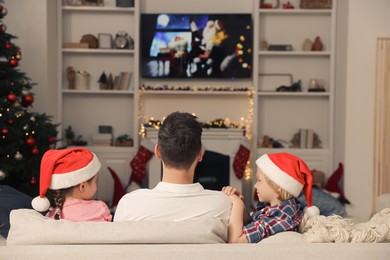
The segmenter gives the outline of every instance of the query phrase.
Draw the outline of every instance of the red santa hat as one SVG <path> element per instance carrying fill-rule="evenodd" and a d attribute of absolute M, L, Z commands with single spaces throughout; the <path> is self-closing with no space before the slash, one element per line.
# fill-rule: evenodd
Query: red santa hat
<path fill-rule="evenodd" d="M 265 154 L 256 160 L 256 164 L 261 171 L 266 176 L 281 188 L 291 193 L 294 197 L 298 197 L 301 191 L 303 190 L 306 200 L 307 206 L 303 211 L 310 216 L 319 215 L 319 209 L 312 205 L 312 185 L 313 179 L 312 174 L 303 160 L 289 153 L 276 153 L 274 154 Z"/>
<path fill-rule="evenodd" d="M 44 196 L 49 188 L 54 190 L 68 188 L 79 184 L 90 179 L 97 174 L 101 167 L 101 163 L 95 154 L 84 148 L 69 148 L 58 150 L 52 149 L 47 151 L 43 156 L 41 161 L 40 176 L 40 189 L 39 196 L 32 200 L 32 207 L 36 210 L 42 212 L 48 210 L 50 206 L 50 201 Z"/>

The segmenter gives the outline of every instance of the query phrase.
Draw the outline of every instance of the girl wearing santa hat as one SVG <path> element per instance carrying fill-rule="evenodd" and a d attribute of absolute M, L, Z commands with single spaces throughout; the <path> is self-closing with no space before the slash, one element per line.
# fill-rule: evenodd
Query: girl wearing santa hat
<path fill-rule="evenodd" d="M 229 222 L 228 243 L 257 243 L 263 239 L 280 232 L 287 231 L 299 231 L 299 224 L 301 223 L 304 213 L 310 216 L 319 215 L 319 209 L 312 205 L 312 174 L 303 160 L 289 153 L 277 153 L 273 154 L 265 154 L 256 160 L 257 170 L 256 175 L 257 181 L 254 187 L 256 189 L 259 200 L 256 210 L 245 224 L 243 219 L 245 208 L 241 194 L 237 189 L 228 186 L 222 189 L 229 197 L 232 204 L 232 210 Z M 296 199 L 303 189 L 307 204 L 307 206 L 303 211 L 300 202 Z"/>
<path fill-rule="evenodd" d="M 101 163 L 95 154 L 84 148 L 69 148 L 58 150 L 52 149 L 47 151 L 42 157 L 40 173 L 40 195 L 32 200 L 32 205 L 35 210 L 42 212 L 49 210 L 50 206 L 50 201 L 44 196 L 49 188 L 52 191 L 55 208 L 49 211 L 45 216 L 55 219 L 65 219 L 73 221 L 111 221 L 112 217 L 108 207 L 104 202 L 92 199 L 96 192 L 97 188 L 98 173 L 101 167 Z"/>

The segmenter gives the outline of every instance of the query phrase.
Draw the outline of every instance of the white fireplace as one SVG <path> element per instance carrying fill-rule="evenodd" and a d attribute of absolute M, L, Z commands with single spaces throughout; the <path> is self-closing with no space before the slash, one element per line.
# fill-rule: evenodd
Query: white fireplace
<path fill-rule="evenodd" d="M 242 190 L 242 179 L 238 179 L 235 174 L 232 166 L 233 164 L 234 158 L 239 148 L 242 139 L 244 134 L 244 130 L 240 129 L 203 129 L 202 138 L 203 149 L 206 150 L 220 153 L 226 155 L 230 157 L 229 178 L 229 185 L 235 187 L 240 190 Z M 148 167 L 148 188 L 154 188 L 161 179 L 161 162 L 154 155 L 149 162 Z M 146 137 L 156 145 L 158 137 L 158 130 L 154 128 L 146 128 Z"/>

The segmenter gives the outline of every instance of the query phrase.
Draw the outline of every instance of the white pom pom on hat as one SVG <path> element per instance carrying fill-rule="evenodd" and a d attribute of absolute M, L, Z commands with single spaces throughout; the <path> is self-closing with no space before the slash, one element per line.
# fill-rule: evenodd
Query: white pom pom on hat
<path fill-rule="evenodd" d="M 289 153 L 276 153 L 272 154 L 265 154 L 256 160 L 256 165 L 262 172 L 266 176 L 280 187 L 292 194 L 293 196 L 298 197 L 301 191 L 303 190 L 306 200 L 307 206 L 304 210 L 304 213 L 310 216 L 320 215 L 320 211 L 316 206 L 312 206 L 312 189 L 313 177 L 311 172 L 303 160 Z"/>
<path fill-rule="evenodd" d="M 98 173 L 101 167 L 101 163 L 95 154 L 84 148 L 75 148 L 70 148 L 58 150 L 52 149 L 47 151 L 43 156 L 41 161 L 40 178 L 40 187 L 39 196 L 32 200 L 32 206 L 36 211 L 44 212 L 50 208 L 50 201 L 44 196 L 49 188 L 54 190 L 68 188 L 79 184 L 90 179 Z"/>
<path fill-rule="evenodd" d="M 38 196 L 33 199 L 31 203 L 33 208 L 37 211 L 42 212 L 43 212 L 47 211 L 50 207 L 50 201 L 45 197 L 42 198 Z"/>

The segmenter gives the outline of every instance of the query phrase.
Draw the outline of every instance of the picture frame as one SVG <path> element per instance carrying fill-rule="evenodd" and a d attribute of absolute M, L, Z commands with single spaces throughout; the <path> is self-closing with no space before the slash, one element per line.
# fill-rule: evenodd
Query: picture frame
<path fill-rule="evenodd" d="M 112 44 L 113 38 L 112 40 L 112 35 L 107 33 L 99 33 L 98 36 L 99 48 L 106 49 L 110 49 L 112 48 Z"/>

